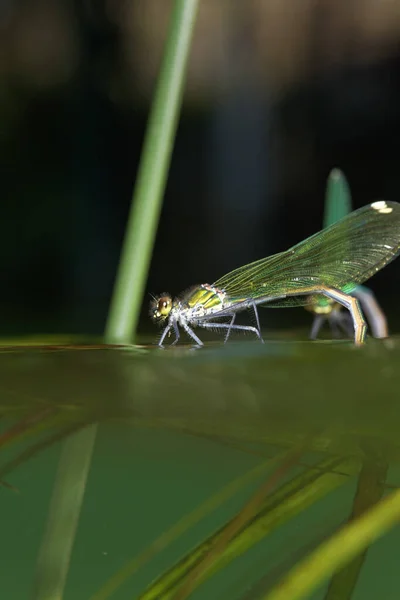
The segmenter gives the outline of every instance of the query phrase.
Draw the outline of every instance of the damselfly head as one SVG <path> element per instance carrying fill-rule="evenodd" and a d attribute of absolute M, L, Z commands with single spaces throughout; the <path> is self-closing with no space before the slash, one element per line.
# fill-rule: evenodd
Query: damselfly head
<path fill-rule="evenodd" d="M 167 294 L 163 294 L 163 295 L 153 298 L 150 304 L 150 316 L 154 322 L 158 322 L 160 323 L 166 320 L 170 313 L 172 308 L 172 300 L 171 296 Z"/>

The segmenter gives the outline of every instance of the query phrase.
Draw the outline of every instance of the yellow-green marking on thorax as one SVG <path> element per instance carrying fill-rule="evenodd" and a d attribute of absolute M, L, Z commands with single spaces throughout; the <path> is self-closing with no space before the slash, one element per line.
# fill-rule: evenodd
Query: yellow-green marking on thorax
<path fill-rule="evenodd" d="M 190 309 L 196 306 L 202 306 L 205 310 L 209 310 L 217 306 L 221 305 L 224 299 L 225 295 L 222 291 L 205 284 L 193 290 L 193 291 L 185 301 L 185 302 Z"/>

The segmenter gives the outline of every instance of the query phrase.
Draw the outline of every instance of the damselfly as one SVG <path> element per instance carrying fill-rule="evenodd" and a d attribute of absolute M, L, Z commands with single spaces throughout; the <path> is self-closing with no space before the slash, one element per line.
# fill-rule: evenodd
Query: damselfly
<path fill-rule="evenodd" d="M 339 303 L 321 295 L 309 296 L 309 303 L 304 307 L 315 315 L 310 333 L 310 339 L 316 339 L 323 324 L 328 321 L 333 335 L 338 338 L 342 332 L 349 336 L 353 336 L 353 326 L 351 316 Z M 350 189 L 346 177 L 340 169 L 335 168 L 330 172 L 327 183 L 324 208 L 323 227 L 326 228 L 342 218 L 346 217 L 351 211 L 352 202 Z M 357 299 L 370 327 L 371 333 L 375 338 L 388 338 L 388 330 L 386 317 L 373 292 L 369 288 L 359 285 L 350 294 Z M 346 244 L 345 238 L 342 244 Z"/>
<path fill-rule="evenodd" d="M 204 344 L 192 329 L 195 327 L 226 330 L 225 343 L 232 330 L 251 331 L 262 341 L 257 307 L 305 306 L 309 301 L 309 296 L 321 295 L 336 302 L 349 310 L 354 326 L 355 343 L 359 345 L 364 341 L 366 325 L 357 299 L 349 295 L 357 286 L 368 279 L 397 256 L 400 251 L 400 204 L 393 202 L 377 201 L 351 213 L 327 228 L 315 234 L 288 250 L 235 269 L 212 284 L 202 284 L 191 289 L 173 301 L 168 293 L 153 299 L 150 309 L 151 318 L 157 323 L 166 324 L 159 342 L 160 347 L 170 333 L 175 332 L 175 344 L 179 340 L 181 327 L 199 346 Z M 235 324 L 236 314 L 246 309 L 253 309 L 257 327 Z"/>

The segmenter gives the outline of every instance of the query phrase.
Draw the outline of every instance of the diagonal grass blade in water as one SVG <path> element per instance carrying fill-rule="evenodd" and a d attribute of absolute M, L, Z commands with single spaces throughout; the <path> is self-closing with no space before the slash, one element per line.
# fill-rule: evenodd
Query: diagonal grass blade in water
<path fill-rule="evenodd" d="M 56 413 L 56 409 L 52 407 L 47 407 L 38 411 L 37 411 L 22 418 L 20 420 L 5 431 L 0 434 L 0 449 L 22 438 L 26 435 L 31 435 L 42 428 L 48 427 L 48 421 L 47 417 L 52 416 Z"/>
<path fill-rule="evenodd" d="M 286 251 L 257 261 L 234 270 L 212 284 L 202 284 L 174 301 L 166 294 L 151 303 L 151 316 L 154 321 L 166 324 L 159 343 L 160 347 L 168 335 L 173 331 L 178 341 L 180 326 L 199 346 L 204 344 L 191 328 L 196 326 L 208 329 L 223 329 L 227 331 L 225 341 L 233 329 L 252 331 L 261 339 L 257 307 L 303 306 L 308 304 L 310 295 L 319 294 L 339 303 L 350 311 L 353 320 L 356 344 L 361 344 L 364 339 L 366 326 L 357 300 L 350 295 L 359 284 L 364 282 L 395 258 L 400 253 L 400 204 L 393 202 L 377 201 L 351 213 L 344 218 Z M 236 314 L 246 309 L 254 309 L 258 328 L 234 324 Z M 218 322 L 221 317 L 228 318 L 229 322 Z"/>
<path fill-rule="evenodd" d="M 85 422 L 78 422 L 65 426 L 55 433 L 39 441 L 22 451 L 16 456 L 3 465 L 0 466 L 0 478 L 11 472 L 44 450 L 52 446 L 56 443 L 67 438 L 72 434 L 86 427 L 91 423 Z"/>
<path fill-rule="evenodd" d="M 205 574 L 219 556 L 224 552 L 235 535 L 253 519 L 263 504 L 265 499 L 296 463 L 304 451 L 304 445 L 302 444 L 287 452 L 287 455 L 241 510 L 230 522 L 224 529 L 220 537 L 203 558 L 194 568 L 173 596 L 173 600 L 186 600 L 192 592 L 197 588 Z"/>
<path fill-rule="evenodd" d="M 391 494 L 365 513 L 342 528 L 328 540 L 322 544 L 304 560 L 297 564 L 281 582 L 270 592 L 263 596 L 260 600 L 300 600 L 309 598 L 310 594 L 330 576 L 343 567 L 391 529 L 400 521 L 400 489 Z"/>
<path fill-rule="evenodd" d="M 383 496 L 385 489 L 385 482 L 387 475 L 388 467 L 388 463 L 378 455 L 367 456 L 364 461 L 358 480 L 358 485 L 353 505 L 353 510 L 350 519 L 350 521 L 360 516 L 377 503 Z M 326 595 L 325 600 L 351 600 L 362 568 L 367 554 L 367 549 L 346 566 L 335 574 L 331 581 Z"/>
<path fill-rule="evenodd" d="M 310 334 L 310 339 L 316 339 L 321 328 L 326 320 L 328 321 L 333 334 L 336 338 L 343 333 L 351 337 L 353 333 L 353 326 L 347 312 L 343 312 L 342 307 L 331 299 L 320 296 L 310 296 L 308 305 L 306 309 L 311 311 L 315 315 Z M 323 223 L 323 227 L 327 228 L 351 213 L 352 207 L 351 192 L 346 177 L 340 169 L 333 169 L 329 175 L 326 190 Z M 357 298 L 363 311 L 367 317 L 373 336 L 377 338 L 384 338 L 388 336 L 386 318 L 373 293 L 369 288 L 362 286 L 356 286 L 351 295 Z M 343 242 L 343 253 L 351 253 L 351 243 L 344 235 Z"/>
<path fill-rule="evenodd" d="M 295 516 L 313 504 L 329 492 L 347 482 L 349 476 L 357 473 L 359 469 L 358 461 L 333 457 L 320 462 L 316 467 L 311 468 L 297 476 L 277 489 L 277 491 L 267 497 L 265 502 L 249 524 L 241 529 L 219 555 L 213 557 L 213 561 L 198 580 L 198 585 L 226 566 L 232 561 L 246 552 L 275 529 Z M 181 587 L 186 578 L 190 577 L 193 571 L 209 552 L 216 547 L 225 536 L 225 531 L 231 527 L 233 520 L 202 543 L 156 581 L 140 596 L 140 600 L 156 600 L 160 598 L 164 600 L 174 600 L 176 594 Z"/>
<path fill-rule="evenodd" d="M 284 454 L 277 455 L 255 467 L 248 472 L 226 485 L 222 490 L 205 501 L 193 511 L 183 517 L 167 531 L 159 537 L 147 548 L 138 556 L 134 558 L 123 567 L 99 590 L 92 596 L 90 600 L 106 600 L 129 578 L 140 568 L 142 567 L 158 553 L 163 550 L 178 537 L 185 532 L 208 514 L 216 509 L 239 491 L 274 465 Z"/>

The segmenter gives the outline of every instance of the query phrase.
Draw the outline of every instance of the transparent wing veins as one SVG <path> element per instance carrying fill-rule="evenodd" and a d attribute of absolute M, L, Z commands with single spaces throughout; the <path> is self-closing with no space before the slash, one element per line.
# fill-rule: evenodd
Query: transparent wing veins
<path fill-rule="evenodd" d="M 295 294 L 297 289 L 309 286 L 325 286 L 338 289 L 349 294 L 355 287 L 368 279 L 397 256 L 400 251 L 400 204 L 393 202 L 376 202 L 351 213 L 336 223 L 301 242 L 288 250 L 238 268 L 224 276 L 213 284 L 217 287 L 224 290 L 231 299 L 251 298 L 256 299 L 263 297 L 273 298 L 288 294 Z M 305 303 L 304 298 L 295 297 L 291 303 L 297 305 Z M 375 207 L 383 206 L 382 211 Z"/>

